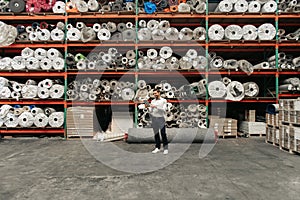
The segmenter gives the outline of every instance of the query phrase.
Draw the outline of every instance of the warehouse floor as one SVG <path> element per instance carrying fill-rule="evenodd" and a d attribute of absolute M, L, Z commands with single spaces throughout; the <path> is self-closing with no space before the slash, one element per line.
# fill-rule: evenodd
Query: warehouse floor
<path fill-rule="evenodd" d="M 105 166 L 93 158 L 83 146 L 81 141 L 67 141 L 60 139 L 8 139 L 0 140 L 0 199 L 6 200 L 11 199 L 28 199 L 32 200 L 51 199 L 133 199 L 221 199 L 264 199 L 300 199 L 299 193 L 300 185 L 300 156 L 281 151 L 273 146 L 265 143 L 263 138 L 249 139 L 244 138 L 220 140 L 211 153 L 203 159 L 199 159 L 199 144 L 193 144 L 187 152 L 177 161 L 163 169 L 145 174 L 130 174 L 116 171 Z M 144 152 L 153 149 L 151 144 L 127 144 L 123 142 L 118 142 L 119 147 L 136 152 Z"/>

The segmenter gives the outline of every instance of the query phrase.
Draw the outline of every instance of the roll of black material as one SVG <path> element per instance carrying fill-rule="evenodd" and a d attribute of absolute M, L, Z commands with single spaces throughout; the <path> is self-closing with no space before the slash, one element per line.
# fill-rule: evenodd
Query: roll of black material
<path fill-rule="evenodd" d="M 268 104 L 266 110 L 267 113 L 271 114 L 275 114 L 279 112 L 278 108 L 279 110 L 279 104 Z"/>
<path fill-rule="evenodd" d="M 24 11 L 25 9 L 25 1 L 23 0 L 10 0 L 9 5 L 9 10 L 10 8 L 11 12 L 16 13 L 20 13 Z"/>
<path fill-rule="evenodd" d="M 24 33 L 26 30 L 25 26 L 21 25 L 17 25 L 17 27 L 16 27 L 19 34 Z"/>

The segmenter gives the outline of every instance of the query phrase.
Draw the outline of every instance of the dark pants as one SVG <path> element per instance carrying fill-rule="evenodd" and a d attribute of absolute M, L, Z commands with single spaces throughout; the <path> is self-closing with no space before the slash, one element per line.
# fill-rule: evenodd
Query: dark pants
<path fill-rule="evenodd" d="M 164 149 L 168 149 L 168 141 L 166 133 L 165 122 L 165 121 L 164 117 L 152 117 L 152 127 L 155 135 L 154 139 L 155 137 L 156 148 L 160 149 L 161 145 L 161 141 L 160 137 L 159 132 L 160 131 L 162 139 Z"/>

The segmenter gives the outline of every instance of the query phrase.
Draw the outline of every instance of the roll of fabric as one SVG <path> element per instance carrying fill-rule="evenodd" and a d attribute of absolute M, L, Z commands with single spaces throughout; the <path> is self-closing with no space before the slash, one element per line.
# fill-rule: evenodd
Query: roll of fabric
<path fill-rule="evenodd" d="M 27 0 L 26 7 L 26 12 L 34 13 L 38 13 L 41 12 L 42 8 L 41 5 L 38 0 Z"/>
<path fill-rule="evenodd" d="M 87 43 L 88 42 L 96 39 L 96 34 L 94 30 L 92 29 L 94 28 L 88 27 L 84 28 L 81 31 L 81 40 L 82 42 Z"/>
<path fill-rule="evenodd" d="M 49 79 L 46 79 L 44 80 L 40 82 L 39 81 L 38 87 L 46 88 L 49 89 L 54 85 L 53 81 Z"/>
<path fill-rule="evenodd" d="M 251 25 L 244 25 L 242 29 L 243 35 L 243 39 L 246 40 L 256 40 L 258 34 L 257 32 L 257 28 L 255 26 Z"/>
<path fill-rule="evenodd" d="M 56 28 L 51 31 L 51 35 L 50 36 L 51 40 L 56 41 L 63 41 L 65 36 L 65 34 L 63 30 Z"/>
<path fill-rule="evenodd" d="M 41 48 L 37 48 L 34 53 L 34 57 L 39 60 L 43 60 L 42 59 L 47 57 L 47 51 L 45 49 Z"/>
<path fill-rule="evenodd" d="M 233 11 L 236 12 L 243 12 L 241 13 L 247 12 L 248 8 L 248 2 L 245 0 L 238 0 L 234 5 Z"/>
<path fill-rule="evenodd" d="M 50 60 L 54 60 L 54 59 L 59 57 L 62 58 L 63 57 L 59 50 L 52 48 L 50 48 L 47 52 L 47 58 L 52 59 Z"/>
<path fill-rule="evenodd" d="M 76 8 L 77 8 L 79 12 L 83 13 L 88 12 L 88 5 L 85 1 L 81 0 L 79 0 L 75 2 Z"/>
<path fill-rule="evenodd" d="M 64 122 L 64 112 L 56 112 L 52 113 L 49 117 L 49 125 L 54 128 L 59 128 L 63 126 Z"/>
<path fill-rule="evenodd" d="M 29 40 L 32 41 L 39 41 L 38 34 L 37 32 L 30 32 L 29 35 Z"/>
<path fill-rule="evenodd" d="M 165 46 L 166 47 L 162 47 L 159 52 L 160 57 L 165 58 L 163 59 L 167 59 L 171 57 L 173 53 L 173 52 L 172 48 Z"/>
<path fill-rule="evenodd" d="M 22 89 L 21 93 L 23 98 L 28 99 L 32 99 L 36 97 L 37 96 L 38 88 L 36 85 L 24 85 L 22 88 Z"/>
<path fill-rule="evenodd" d="M 182 28 L 180 31 L 178 36 L 180 40 L 192 40 L 193 38 L 193 31 L 189 28 Z"/>
<path fill-rule="evenodd" d="M 138 33 L 138 39 L 142 41 L 144 41 L 151 40 L 152 36 L 151 31 L 147 28 L 143 28 L 139 30 Z"/>
<path fill-rule="evenodd" d="M 217 56 L 213 58 L 210 63 L 210 67 L 212 68 L 219 69 L 223 67 L 224 61 L 222 57 L 218 56 Z"/>
<path fill-rule="evenodd" d="M 270 66 L 269 62 L 263 62 L 261 63 L 260 63 L 256 65 L 253 66 L 253 69 L 269 69 L 270 67 Z"/>
<path fill-rule="evenodd" d="M 33 116 L 35 116 L 40 113 L 44 113 L 44 110 L 40 108 L 36 107 L 34 108 L 32 108 L 31 111 L 30 111 Z"/>
<path fill-rule="evenodd" d="M 251 13 L 259 13 L 261 9 L 261 4 L 257 1 L 251 1 L 250 3 L 249 1 L 248 12 Z"/>
<path fill-rule="evenodd" d="M 52 61 L 52 65 L 55 70 L 63 70 L 64 68 L 64 66 L 65 62 L 63 58 L 58 57 Z"/>
<path fill-rule="evenodd" d="M 233 81 L 229 83 L 227 87 L 227 94 L 226 99 L 228 100 L 235 101 L 239 101 L 243 99 L 245 95 L 244 90 L 244 85 L 237 81 Z"/>
<path fill-rule="evenodd" d="M 64 87 L 65 86 L 56 84 L 52 86 L 50 90 L 50 97 L 54 99 L 58 99 L 63 97 L 64 93 Z"/>
<path fill-rule="evenodd" d="M 270 40 L 274 39 L 274 38 L 276 35 L 276 31 L 275 27 L 271 24 L 269 23 L 265 23 L 258 27 L 258 38 L 261 40 Z"/>
<path fill-rule="evenodd" d="M 239 60 L 238 63 L 239 68 L 244 72 L 249 75 L 252 73 L 253 73 L 253 65 L 249 62 L 246 60 Z"/>
<path fill-rule="evenodd" d="M 52 9 L 54 13 L 60 14 L 64 14 L 66 11 L 66 6 L 65 2 L 61 1 L 56 1 Z"/>
<path fill-rule="evenodd" d="M 206 31 L 204 27 L 196 27 L 198 28 L 194 29 L 193 34 L 193 38 L 196 40 L 205 40 L 206 35 Z"/>
<path fill-rule="evenodd" d="M 72 28 L 68 30 L 67 35 L 67 39 L 71 41 L 80 41 L 81 37 L 81 33 L 80 30 L 79 30 L 75 28 Z"/>
<path fill-rule="evenodd" d="M 24 60 L 22 56 L 15 56 L 12 61 L 11 64 L 12 68 L 15 70 L 22 70 L 26 68 L 25 65 L 25 58 Z"/>
<path fill-rule="evenodd" d="M 267 113 L 275 115 L 273 114 L 275 114 L 279 112 L 279 104 L 268 104 L 266 109 Z"/>
<path fill-rule="evenodd" d="M 77 22 L 76 24 L 76 28 L 79 30 L 83 30 L 81 29 L 86 28 L 86 26 L 84 22 Z"/>
<path fill-rule="evenodd" d="M 18 119 L 19 123 L 20 126 L 26 128 L 28 128 L 32 126 L 34 122 L 34 118 L 32 114 L 29 112 L 23 112 L 19 117 Z"/>
<path fill-rule="evenodd" d="M 44 99 L 48 99 L 50 95 L 49 89 L 42 87 L 38 87 L 38 93 L 37 94 L 39 98 Z"/>
<path fill-rule="evenodd" d="M 10 10 L 14 13 L 20 13 L 24 11 L 25 11 L 25 9 L 26 5 L 24 0 L 10 0 L 8 6 Z"/>
<path fill-rule="evenodd" d="M 16 128 L 18 126 L 19 122 L 19 121 L 18 117 L 11 113 L 8 113 L 4 120 L 4 125 L 9 128 Z"/>
<path fill-rule="evenodd" d="M 122 32 L 122 37 L 124 41 L 134 41 L 136 38 L 136 34 L 134 29 L 127 29 Z"/>
<path fill-rule="evenodd" d="M 225 30 L 225 38 L 229 39 L 230 40 L 239 40 L 243 37 L 243 33 L 242 28 L 238 25 L 230 25 L 226 27 Z"/>
<path fill-rule="evenodd" d="M 215 11 L 216 12 L 228 13 L 232 11 L 233 9 L 233 5 L 230 1 L 226 0 L 224 0 L 220 2 L 217 7 Z"/>
<path fill-rule="evenodd" d="M 210 40 L 222 40 L 224 37 L 225 32 L 222 26 L 218 24 L 213 24 L 215 25 L 210 26 L 208 30 L 208 36 Z"/>
<path fill-rule="evenodd" d="M 25 64 L 27 69 L 32 70 L 38 70 L 40 68 L 40 64 L 38 59 L 34 57 L 29 57 L 31 58 L 26 59 Z"/>
<path fill-rule="evenodd" d="M 21 51 L 21 56 L 25 59 L 29 58 L 34 56 L 34 50 L 33 50 L 30 48 L 27 47 L 25 48 Z"/>
<path fill-rule="evenodd" d="M 102 26 L 98 23 L 96 23 L 93 25 L 93 29 L 96 33 L 100 31 L 101 27 Z"/>
<path fill-rule="evenodd" d="M 99 10 L 100 6 L 100 5 L 97 0 L 89 0 L 88 3 L 88 9 L 91 11 L 95 12 Z"/>
<path fill-rule="evenodd" d="M 51 114 L 56 112 L 57 111 L 53 108 L 47 107 L 46 109 L 45 107 L 44 113 L 48 116 L 52 115 Z"/>
<path fill-rule="evenodd" d="M 104 29 L 103 28 L 99 30 L 97 34 L 98 39 L 104 41 L 109 40 L 111 36 L 111 33 L 108 31 L 110 30 Z"/>
<path fill-rule="evenodd" d="M 243 84 L 244 88 L 245 96 L 251 97 L 255 97 L 258 96 L 259 92 L 259 86 L 254 82 L 247 82 Z"/>
<path fill-rule="evenodd" d="M 43 113 L 38 113 L 34 118 L 34 125 L 39 128 L 45 128 L 48 124 L 49 121 L 47 116 Z"/>
<path fill-rule="evenodd" d="M 267 2 L 266 2 L 262 7 L 261 11 L 265 13 L 272 13 L 276 12 L 277 8 L 277 3 L 275 1 L 271 0 Z"/>
<path fill-rule="evenodd" d="M 223 64 L 224 68 L 226 69 L 230 69 L 234 70 L 238 69 L 239 65 L 238 67 L 238 61 L 234 59 L 228 59 L 230 60 L 225 60 Z"/>
<path fill-rule="evenodd" d="M 43 70 L 51 70 L 51 69 L 53 65 L 52 60 L 48 59 L 49 58 L 45 58 L 41 60 L 40 63 L 40 68 Z"/>
<path fill-rule="evenodd" d="M 45 29 L 41 29 L 37 34 L 39 40 L 42 41 L 49 41 L 51 37 L 51 34 L 49 30 Z"/>
<path fill-rule="evenodd" d="M 11 90 L 7 87 L 0 87 L 0 99 L 7 99 L 11 97 Z"/>
<path fill-rule="evenodd" d="M 21 92 L 22 91 L 22 87 L 25 85 L 21 84 L 17 83 L 19 82 L 14 82 L 13 81 L 12 86 L 13 91 L 17 92 Z"/>
<path fill-rule="evenodd" d="M 223 82 L 219 81 L 213 81 L 208 84 L 208 92 L 210 96 L 210 97 L 215 98 L 221 98 L 225 96 L 227 92 L 226 86 L 225 86 Z"/>
<path fill-rule="evenodd" d="M 12 64 L 12 59 L 8 57 L 3 57 L 5 58 L 0 59 L 0 70 L 8 70 L 12 69 L 11 62 Z"/>
<path fill-rule="evenodd" d="M 133 89 L 131 88 L 123 88 L 122 91 L 121 95 L 122 99 L 122 100 L 127 101 L 133 100 L 133 99 L 135 95 L 135 93 Z"/>

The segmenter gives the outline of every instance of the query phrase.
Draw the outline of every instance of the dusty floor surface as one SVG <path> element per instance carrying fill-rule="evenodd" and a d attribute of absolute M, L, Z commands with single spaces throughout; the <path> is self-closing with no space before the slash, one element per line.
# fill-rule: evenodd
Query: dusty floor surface
<path fill-rule="evenodd" d="M 32 200 L 59 199 L 81 200 L 86 199 L 136 199 L 140 200 L 145 199 L 153 200 L 160 199 L 207 199 L 211 200 L 218 199 L 235 199 L 240 200 L 247 199 L 251 200 L 258 199 L 264 200 L 269 199 L 300 199 L 300 155 L 292 155 L 264 142 L 264 138 L 254 139 L 240 139 L 221 139 L 205 159 L 199 159 L 199 144 L 193 144 L 183 156 L 172 164 L 160 170 L 143 174 L 131 174 L 114 170 L 107 167 L 90 155 L 80 141 L 66 141 L 62 139 L 18 139 L 0 140 L 0 199 L 6 200 L 11 199 L 28 199 Z M 122 141 L 116 144 L 124 149 L 136 152 L 150 152 L 153 146 L 149 144 L 127 144 Z"/>

